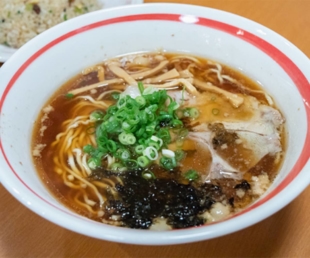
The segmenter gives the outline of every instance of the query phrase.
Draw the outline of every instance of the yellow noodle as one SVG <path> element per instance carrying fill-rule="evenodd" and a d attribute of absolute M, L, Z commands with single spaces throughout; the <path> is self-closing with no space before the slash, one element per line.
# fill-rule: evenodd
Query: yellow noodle
<path fill-rule="evenodd" d="M 79 192 L 75 197 L 74 199 L 75 203 L 85 208 L 90 212 L 93 214 L 97 214 L 97 212 L 92 209 L 92 207 L 84 202 L 80 201 L 79 198 L 81 194 Z"/>
<path fill-rule="evenodd" d="M 100 100 L 107 95 L 115 92 L 121 93 L 123 91 L 115 90 L 110 90 L 106 91 L 99 95 L 100 96 L 96 99 L 99 100 Z"/>

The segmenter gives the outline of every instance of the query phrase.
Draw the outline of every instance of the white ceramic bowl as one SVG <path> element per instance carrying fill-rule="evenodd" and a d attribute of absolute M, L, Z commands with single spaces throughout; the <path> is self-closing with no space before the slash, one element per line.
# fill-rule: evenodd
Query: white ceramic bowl
<path fill-rule="evenodd" d="M 43 217 L 67 229 L 96 238 L 125 243 L 154 245 L 184 243 L 208 239 L 227 234 L 249 226 L 273 214 L 294 199 L 310 182 L 310 166 L 309 162 L 310 144 L 310 106 L 310 60 L 287 40 L 265 27 L 242 17 L 216 10 L 196 6 L 167 4 L 148 4 L 150 5 L 131 6 L 99 11 L 74 19 L 48 30 L 25 45 L 8 60 L 0 71 L 0 83 L 2 96 L 0 104 L 1 112 L 1 157 L 0 161 L 1 181 L 8 191 L 27 207 Z M 30 146 L 33 123 L 42 107 L 52 93 L 61 85 L 84 68 L 100 62 L 104 59 L 131 52 L 155 50 L 159 48 L 175 52 L 185 52 L 213 59 L 238 69 L 262 85 L 275 99 L 286 118 L 288 137 L 288 146 L 285 162 L 278 176 L 266 194 L 243 212 L 219 223 L 193 228 L 163 232 L 156 232 L 115 227 L 98 223 L 73 213 L 54 198 L 42 183 L 35 170 L 31 157 Z"/>

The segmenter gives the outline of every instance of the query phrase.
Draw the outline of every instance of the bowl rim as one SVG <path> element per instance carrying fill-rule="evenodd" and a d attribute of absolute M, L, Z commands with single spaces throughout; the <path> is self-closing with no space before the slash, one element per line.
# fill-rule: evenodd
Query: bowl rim
<path fill-rule="evenodd" d="M 258 222 L 263 219 L 279 210 L 297 196 L 308 184 L 310 180 L 310 175 L 307 180 L 297 177 L 306 167 L 310 167 L 309 163 L 310 143 L 310 130 L 308 125 L 307 130 L 307 137 L 302 152 L 303 154 L 296 163 L 292 170 L 279 186 L 263 198 L 243 211 L 221 222 L 226 224 L 230 219 L 239 217 L 254 209 L 267 204 L 266 202 L 277 196 L 282 191 L 286 188 L 290 188 L 291 196 L 264 214 L 250 221 L 246 221 L 242 226 L 232 226 L 229 230 L 225 229 L 225 232 L 212 232 L 212 236 L 203 232 L 204 227 L 213 228 L 217 223 L 205 225 L 198 228 L 183 229 L 182 232 L 189 232 L 188 239 L 182 239 L 176 234 L 170 234 L 166 232 L 167 237 L 155 238 L 150 238 L 152 242 L 146 239 L 138 241 L 138 244 L 171 244 L 197 241 L 212 238 L 239 230 Z M 275 60 L 287 73 L 297 86 L 302 96 L 305 96 L 304 101 L 308 124 L 310 120 L 310 107 L 306 104 L 310 103 L 310 94 L 309 83 L 306 77 L 294 62 L 277 48 L 270 43 L 248 31 L 220 21 L 221 19 L 216 20 L 203 17 L 199 17 L 193 24 L 215 28 L 240 38 L 257 47 L 262 50 Z M 150 7 L 146 7 L 150 11 L 147 13 L 142 11 L 142 14 L 129 15 L 125 16 L 115 16 L 115 18 L 103 19 L 100 21 L 77 28 L 68 33 L 63 34 L 47 44 L 36 52 L 21 65 L 6 87 L 0 101 L 0 110 L 1 112 L 6 96 L 24 70 L 42 54 L 50 48 L 67 39 L 90 29 L 117 23 L 134 21 L 157 20 L 172 22 L 184 22 L 179 18 L 184 15 L 181 11 L 179 14 L 161 12 L 151 11 Z M 161 7 L 165 8 L 167 5 L 187 7 L 210 10 L 222 13 L 229 16 L 233 16 L 238 19 L 244 19 L 257 26 L 257 23 L 240 16 L 210 8 L 178 4 L 161 4 L 157 3 L 138 6 L 128 6 L 96 11 L 103 13 L 110 12 L 116 9 L 130 9 L 134 8 L 138 10 L 147 6 Z M 14 169 L 7 157 L 0 138 L 0 148 L 5 161 L 16 176 L 31 192 L 43 201 L 48 202 L 31 189 L 23 182 Z M 49 216 L 43 216 L 36 208 L 32 206 L 32 210 L 47 219 L 61 226 L 85 235 L 81 230 L 67 226 Z M 130 234 L 125 238 L 116 238 L 112 236 L 100 237 L 102 239 L 120 242 L 136 244 L 138 240 L 129 238 Z M 20 197 L 14 192 L 10 184 L 0 175 L 2 183 L 20 202 Z M 25 45 L 32 44 L 44 37 L 45 33 L 49 33 L 50 29 L 33 40 Z M 283 38 L 280 35 L 259 24 L 259 26 L 269 30 L 277 37 Z M 1 68 L 0 73 L 9 67 L 10 61 Z M 51 29 L 56 30 L 66 24 L 61 24 Z M 293 186 L 297 184 L 297 180 L 300 187 L 295 190 Z M 23 52 L 24 46 L 14 56 L 18 56 L 19 52 Z M 85 17 L 78 17 L 71 20 L 80 19 L 85 19 Z M 296 48 L 298 55 L 304 55 Z M 159 236 L 160 234 L 152 231 L 152 234 Z M 98 236 L 87 234 L 86 235 L 98 238 Z M 72 214 L 62 210 L 71 216 Z M 86 14 L 89 16 L 94 14 Z M 134 232 L 141 232 L 136 230 Z"/>

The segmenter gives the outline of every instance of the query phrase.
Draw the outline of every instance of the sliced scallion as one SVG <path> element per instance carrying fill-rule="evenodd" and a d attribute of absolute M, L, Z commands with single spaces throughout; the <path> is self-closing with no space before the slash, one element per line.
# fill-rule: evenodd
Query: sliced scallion
<path fill-rule="evenodd" d="M 165 169 L 170 170 L 171 170 L 176 167 L 176 162 L 175 158 L 162 157 L 160 160 L 160 163 Z"/>
<path fill-rule="evenodd" d="M 88 164 L 89 168 L 94 170 L 94 169 L 98 168 L 101 164 L 101 160 L 98 158 L 92 157 L 88 160 Z"/>
<path fill-rule="evenodd" d="M 145 149 L 143 145 L 137 145 L 135 148 L 135 152 L 138 154 L 142 154 L 144 150 Z"/>
<path fill-rule="evenodd" d="M 212 110 L 212 114 L 216 116 L 217 115 L 218 115 L 220 111 L 218 110 L 220 109 L 214 108 Z"/>
<path fill-rule="evenodd" d="M 143 94 L 144 90 L 144 86 L 142 82 L 140 81 L 138 82 L 138 86 L 141 96 Z"/>
<path fill-rule="evenodd" d="M 195 180 L 199 178 L 198 172 L 196 170 L 192 169 L 188 170 L 188 171 L 184 173 L 184 177 L 189 180 L 191 181 Z"/>
<path fill-rule="evenodd" d="M 104 116 L 104 115 L 103 111 L 98 110 L 100 111 L 95 111 L 90 114 L 90 120 L 93 121 L 98 121 L 103 120 Z"/>
<path fill-rule="evenodd" d="M 149 170 L 146 170 L 142 172 L 142 177 L 147 180 L 154 179 L 156 178 L 153 172 Z"/>
<path fill-rule="evenodd" d="M 137 163 L 140 167 L 144 168 L 145 167 L 150 163 L 149 159 L 145 156 L 141 156 L 137 158 Z"/>
<path fill-rule="evenodd" d="M 117 92 L 113 92 L 111 95 L 114 100 L 118 100 L 120 97 L 120 93 Z"/>
<path fill-rule="evenodd" d="M 162 149 L 162 155 L 165 157 L 171 158 L 175 158 L 175 154 L 172 150 L 166 149 Z"/>
<path fill-rule="evenodd" d="M 64 96 L 68 99 L 72 99 L 74 96 L 74 94 L 70 93 L 68 93 Z"/>
<path fill-rule="evenodd" d="M 120 94 L 115 92 L 110 95 L 110 99 L 114 99 L 116 103 L 104 111 L 94 111 L 90 116 L 92 133 L 95 133 L 96 142 L 97 146 L 86 145 L 83 149 L 85 153 L 89 154 L 88 164 L 91 169 L 95 169 L 100 166 L 103 158 L 108 157 L 113 158 L 113 169 L 119 171 L 125 169 L 134 169 L 148 167 L 151 163 L 159 161 L 161 166 L 168 170 L 175 168 L 184 156 L 184 152 L 174 152 L 168 149 L 168 146 L 171 142 L 171 135 L 177 135 L 176 139 L 177 147 L 181 149 L 185 138 L 188 132 L 183 123 L 179 118 L 179 112 L 182 111 L 181 117 L 195 118 L 199 113 L 197 109 L 189 108 L 181 109 L 178 103 L 168 95 L 166 90 L 158 90 L 150 87 L 145 89 L 141 81 L 139 84 L 139 88 L 141 95 L 134 98 L 128 95 Z"/>
<path fill-rule="evenodd" d="M 144 149 L 146 150 L 143 151 L 143 155 L 147 157 L 150 160 L 157 160 L 158 156 L 158 151 L 156 150 L 157 149 L 151 146 L 148 147 Z"/>
<path fill-rule="evenodd" d="M 142 96 L 137 96 L 135 99 L 138 104 L 140 108 L 145 106 L 146 105 L 146 101 L 144 97 Z"/>

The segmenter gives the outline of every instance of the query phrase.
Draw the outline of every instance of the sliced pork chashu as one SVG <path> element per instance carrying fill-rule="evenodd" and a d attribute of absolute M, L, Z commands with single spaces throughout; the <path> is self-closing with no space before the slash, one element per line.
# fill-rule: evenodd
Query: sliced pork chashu
<path fill-rule="evenodd" d="M 284 119 L 278 110 L 272 107 L 262 103 L 252 96 L 245 96 L 243 105 L 238 108 L 232 108 L 229 102 L 217 95 L 203 94 L 193 99 L 186 95 L 182 100 L 189 104 L 193 101 L 197 101 L 200 114 L 199 118 L 189 122 L 192 130 L 189 135 L 190 138 L 198 142 L 208 149 L 211 157 L 207 159 L 211 161 L 205 168 L 203 172 L 206 180 L 221 178 L 228 178 L 241 179 L 246 172 L 256 172 L 260 169 L 261 173 L 268 172 L 262 164 L 267 160 L 270 163 L 277 161 L 277 156 L 281 154 L 282 150 L 281 138 L 280 134 Z M 212 112 L 215 109 L 218 111 L 215 116 Z"/>

